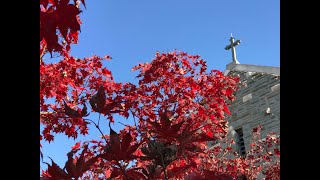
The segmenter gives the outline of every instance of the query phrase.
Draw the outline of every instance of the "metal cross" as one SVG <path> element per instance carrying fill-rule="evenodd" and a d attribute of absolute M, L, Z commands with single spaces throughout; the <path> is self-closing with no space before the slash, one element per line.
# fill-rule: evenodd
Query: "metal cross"
<path fill-rule="evenodd" d="M 234 38 L 231 33 L 231 37 L 230 40 L 231 44 L 226 46 L 225 49 L 226 50 L 228 50 L 232 48 L 232 54 L 233 62 L 237 63 L 238 65 L 239 63 L 236 58 L 236 54 L 235 47 L 236 46 L 240 44 L 240 40 L 234 41 Z"/>

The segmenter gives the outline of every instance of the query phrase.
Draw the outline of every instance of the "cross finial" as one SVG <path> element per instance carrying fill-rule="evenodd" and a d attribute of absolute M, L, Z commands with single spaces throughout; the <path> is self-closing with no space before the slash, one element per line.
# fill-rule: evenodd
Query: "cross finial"
<path fill-rule="evenodd" d="M 237 61 L 236 56 L 235 46 L 239 45 L 241 41 L 240 40 L 234 41 L 234 37 L 232 36 L 232 32 L 231 35 L 230 40 L 231 44 L 230 44 L 225 47 L 225 51 L 226 50 L 232 49 L 232 54 L 233 62 L 237 63 L 235 64 L 241 64 Z"/>

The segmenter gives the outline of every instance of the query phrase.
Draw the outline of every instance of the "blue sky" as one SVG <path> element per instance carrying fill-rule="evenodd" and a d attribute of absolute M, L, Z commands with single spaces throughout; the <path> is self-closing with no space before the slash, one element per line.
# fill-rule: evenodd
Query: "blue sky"
<path fill-rule="evenodd" d="M 134 65 L 145 62 L 150 62 L 157 51 L 164 52 L 174 51 L 174 49 L 181 50 L 194 55 L 198 54 L 207 61 L 208 69 L 217 69 L 224 72 L 226 65 L 232 61 L 231 50 L 227 51 L 223 48 L 229 44 L 230 32 L 237 39 L 241 39 L 241 44 L 236 47 L 238 61 L 242 64 L 252 64 L 270 66 L 280 66 L 280 0 L 261 1 L 255 0 L 248 0 L 244 1 L 234 0 L 217 1 L 213 0 L 135 0 L 86 0 L 87 9 L 83 9 L 81 31 L 78 44 L 72 47 L 72 55 L 79 58 L 95 55 L 101 56 L 110 55 L 113 59 L 104 65 L 112 71 L 116 82 L 136 82 L 135 75 L 131 70 Z M 50 155 L 62 168 L 67 159 L 66 154 L 77 140 L 69 139 L 62 135 L 57 135 L 53 143 L 42 142 L 45 161 L 50 162 L 46 157 Z M 85 139 L 95 138 L 101 136 L 94 130 L 93 133 Z M 118 130 L 124 126 L 116 124 L 114 129 Z M 79 140 L 85 140 L 81 135 Z M 105 132 L 109 132 L 106 125 Z"/>

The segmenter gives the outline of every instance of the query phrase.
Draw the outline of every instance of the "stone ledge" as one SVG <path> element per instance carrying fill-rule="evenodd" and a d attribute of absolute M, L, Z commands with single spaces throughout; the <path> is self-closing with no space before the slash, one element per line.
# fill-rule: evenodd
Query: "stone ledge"
<path fill-rule="evenodd" d="M 253 65 L 244 64 L 240 64 L 233 62 L 231 63 L 229 63 L 226 67 L 226 69 L 224 73 L 226 76 L 229 72 L 234 71 L 252 72 L 264 73 L 278 75 L 280 76 L 280 67 L 265 66 Z"/>

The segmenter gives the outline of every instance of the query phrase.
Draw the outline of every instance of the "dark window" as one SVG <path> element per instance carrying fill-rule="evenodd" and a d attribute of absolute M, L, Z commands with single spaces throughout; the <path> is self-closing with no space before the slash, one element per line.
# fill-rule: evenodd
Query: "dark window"
<path fill-rule="evenodd" d="M 208 146 L 211 147 L 217 144 L 218 144 L 218 140 L 214 140 L 212 141 L 208 141 Z"/>
<path fill-rule="evenodd" d="M 240 129 L 235 130 L 238 135 L 238 139 L 237 144 L 238 142 L 239 151 L 238 153 L 243 156 L 246 154 L 244 140 L 243 136 L 243 132 L 242 128 L 238 128 Z"/>

